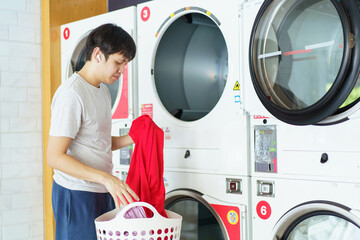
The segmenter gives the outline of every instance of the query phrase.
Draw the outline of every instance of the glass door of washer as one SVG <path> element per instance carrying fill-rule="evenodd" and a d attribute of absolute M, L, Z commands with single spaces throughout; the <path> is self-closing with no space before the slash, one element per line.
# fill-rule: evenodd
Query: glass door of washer
<path fill-rule="evenodd" d="M 251 77 L 256 92 L 260 100 L 270 113 L 282 121 L 296 125 L 319 124 L 326 122 L 334 123 L 345 120 L 352 107 L 360 101 L 360 85 L 357 81 L 360 69 L 360 15 L 357 1 L 353 0 L 342 1 L 334 0 L 270 0 L 264 2 L 256 18 L 251 35 L 249 56 Z"/>
<path fill-rule="evenodd" d="M 351 214 L 351 209 L 337 203 L 327 202 L 314 202 L 295 207 L 285 214 L 274 228 L 274 234 L 272 239 L 277 240 L 340 240 L 347 240 L 360 239 L 360 233 L 359 220 Z"/>
<path fill-rule="evenodd" d="M 347 240 L 360 239 L 360 229 L 354 224 L 343 217 L 331 212 L 315 212 L 311 214 L 303 216 L 303 217 L 297 220 L 298 221 L 289 227 L 281 239 L 292 240 L 302 239 L 321 240 L 339 240 L 337 239 Z"/>
<path fill-rule="evenodd" d="M 226 230 L 220 218 L 216 212 L 210 205 L 210 204 L 203 199 L 201 194 L 195 191 L 189 190 L 175 190 L 175 191 L 168 193 L 165 202 L 165 209 L 172 211 L 181 215 L 183 218 L 181 229 L 181 240 L 228 240 Z"/>

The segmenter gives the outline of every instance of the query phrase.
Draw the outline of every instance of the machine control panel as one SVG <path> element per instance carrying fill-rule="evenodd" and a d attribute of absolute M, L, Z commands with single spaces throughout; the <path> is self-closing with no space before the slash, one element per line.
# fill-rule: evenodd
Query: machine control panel
<path fill-rule="evenodd" d="M 238 194 L 242 194 L 242 180 L 240 179 L 226 178 L 226 193 Z"/>
<path fill-rule="evenodd" d="M 120 165 L 130 165 L 133 149 L 133 145 L 131 145 L 120 149 Z M 128 135 L 130 128 L 123 128 L 119 129 L 119 135 L 121 136 Z"/>
<path fill-rule="evenodd" d="M 255 172 L 262 172 L 277 173 L 277 143 L 276 136 L 277 138 L 276 129 L 276 125 L 258 125 L 254 127 L 254 148 Z"/>
<path fill-rule="evenodd" d="M 258 196 L 275 197 L 275 183 L 271 181 L 262 181 L 258 180 L 257 183 Z"/>

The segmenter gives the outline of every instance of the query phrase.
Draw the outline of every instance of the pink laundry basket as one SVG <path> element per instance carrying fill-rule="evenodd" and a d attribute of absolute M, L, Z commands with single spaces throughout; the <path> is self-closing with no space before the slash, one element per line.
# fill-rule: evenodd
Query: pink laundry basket
<path fill-rule="evenodd" d="M 182 216 L 171 211 L 165 209 L 168 218 L 161 216 L 153 206 L 144 202 L 134 202 L 121 209 L 115 209 L 104 214 L 103 214 L 95 219 L 95 223 L 97 236 L 97 240 L 179 240 L 180 238 Z M 154 213 L 151 218 L 140 218 L 126 219 L 124 216 L 127 211 L 138 206 L 146 207 Z"/>

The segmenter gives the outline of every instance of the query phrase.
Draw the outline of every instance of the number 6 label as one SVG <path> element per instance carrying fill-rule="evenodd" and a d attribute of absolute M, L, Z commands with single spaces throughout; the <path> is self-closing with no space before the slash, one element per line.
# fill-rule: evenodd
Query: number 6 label
<path fill-rule="evenodd" d="M 144 22 L 148 20 L 150 16 L 150 11 L 149 7 L 144 7 L 141 11 L 141 18 Z"/>
<path fill-rule="evenodd" d="M 261 201 L 257 204 L 256 211 L 257 213 L 260 218 L 264 220 L 268 219 L 271 215 L 271 208 L 269 204 L 265 201 Z"/>

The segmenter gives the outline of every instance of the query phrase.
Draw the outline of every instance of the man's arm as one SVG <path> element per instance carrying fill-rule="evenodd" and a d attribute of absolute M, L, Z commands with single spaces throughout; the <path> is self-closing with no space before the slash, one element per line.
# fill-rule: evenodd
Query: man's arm
<path fill-rule="evenodd" d="M 132 139 L 129 135 L 124 135 L 126 136 L 112 136 L 112 148 L 111 146 L 112 151 L 120 149 L 129 145 L 134 144 L 134 141 Z"/>
<path fill-rule="evenodd" d="M 72 139 L 68 137 L 59 137 L 49 136 L 49 139 L 47 153 L 47 162 L 50 167 L 58 170 L 76 178 L 89 181 L 99 183 L 104 185 L 112 196 L 115 202 L 116 207 L 119 208 L 119 203 L 117 199 L 118 197 L 125 206 L 127 202 L 132 203 L 133 201 L 130 195 L 132 195 L 135 199 L 139 199 L 135 192 L 125 183 L 116 177 L 108 173 L 89 166 L 83 163 L 71 156 L 66 153 Z"/>

